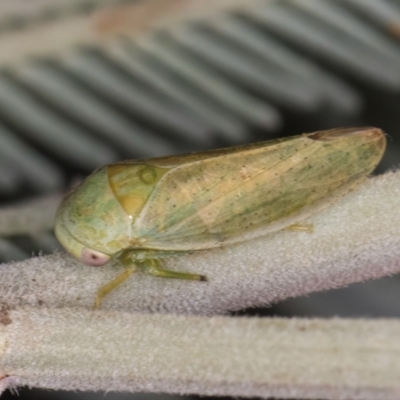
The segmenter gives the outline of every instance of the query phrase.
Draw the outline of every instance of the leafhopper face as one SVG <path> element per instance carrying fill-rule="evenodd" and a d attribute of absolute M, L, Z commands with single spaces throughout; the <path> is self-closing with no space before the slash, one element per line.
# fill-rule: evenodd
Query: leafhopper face
<path fill-rule="evenodd" d="M 382 158 L 387 142 L 382 131 L 376 128 L 350 128 L 322 131 L 271 141 L 187 155 L 123 162 L 106 166 L 96 171 L 64 199 L 58 210 L 55 228 L 56 235 L 64 247 L 84 264 L 94 266 L 104 265 L 111 259 L 117 259 L 132 272 L 138 267 L 149 274 L 166 277 L 205 280 L 201 275 L 162 270 L 160 260 L 164 257 L 190 251 L 208 249 L 244 241 L 296 224 L 325 207 L 357 186 L 370 174 Z M 108 289 L 103 288 L 100 297 L 112 290 L 112 283 Z"/>

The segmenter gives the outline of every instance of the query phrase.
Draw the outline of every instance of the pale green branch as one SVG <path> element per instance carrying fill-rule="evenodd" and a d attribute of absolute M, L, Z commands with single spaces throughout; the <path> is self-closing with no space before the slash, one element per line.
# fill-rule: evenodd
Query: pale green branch
<path fill-rule="evenodd" d="M 62 197 L 61 193 L 54 193 L 54 194 L 33 200 L 20 203 L 21 204 L 0 208 L 0 236 L 7 236 L 33 234 L 43 231 L 53 229 L 55 214 Z"/>

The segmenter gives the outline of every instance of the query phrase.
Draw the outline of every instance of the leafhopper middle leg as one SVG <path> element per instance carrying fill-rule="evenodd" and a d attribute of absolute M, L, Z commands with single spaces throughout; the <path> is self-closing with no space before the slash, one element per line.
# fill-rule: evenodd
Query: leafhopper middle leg
<path fill-rule="evenodd" d="M 180 279 L 200 281 L 207 281 L 207 277 L 203 275 L 199 274 L 190 273 L 184 272 L 180 272 L 163 269 L 159 260 L 155 258 L 149 258 L 138 263 L 138 267 L 146 274 L 158 277 L 167 278 Z"/>

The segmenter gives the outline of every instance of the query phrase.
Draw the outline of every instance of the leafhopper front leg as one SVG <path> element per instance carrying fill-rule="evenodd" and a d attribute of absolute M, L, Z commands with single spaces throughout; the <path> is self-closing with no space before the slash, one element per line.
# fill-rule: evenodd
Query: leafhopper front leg
<path fill-rule="evenodd" d="M 191 273 L 172 271 L 161 268 L 161 264 L 160 261 L 154 258 L 152 258 L 145 260 L 141 261 L 138 265 L 141 270 L 145 273 L 153 276 L 165 278 L 180 279 L 200 281 L 207 281 L 207 277 L 203 275 Z"/>
<path fill-rule="evenodd" d="M 101 287 L 97 292 L 93 309 L 94 310 L 98 309 L 104 297 L 107 295 L 127 279 L 136 271 L 136 267 L 131 266 L 133 267 L 128 268 L 122 273 L 119 275 L 113 280 L 107 284 Z"/>

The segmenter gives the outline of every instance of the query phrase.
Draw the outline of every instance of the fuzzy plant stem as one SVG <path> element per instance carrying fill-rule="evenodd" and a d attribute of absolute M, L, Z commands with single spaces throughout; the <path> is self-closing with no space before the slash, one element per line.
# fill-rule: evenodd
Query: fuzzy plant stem
<path fill-rule="evenodd" d="M 273 398 L 320 399 L 398 399 L 400 395 L 400 371 L 399 354 L 400 320 L 321 320 L 240 318 L 137 314 L 115 312 L 36 308 L 32 309 L 18 309 L 1 313 L 0 342 L 0 387 L 26 385 L 51 389 L 165 392 L 169 393 Z"/>
<path fill-rule="evenodd" d="M 208 276 L 208 282 L 187 281 L 157 278 L 138 273 L 133 275 L 104 299 L 101 309 L 122 311 L 203 314 L 208 315 L 268 304 L 290 297 L 348 285 L 353 283 L 400 272 L 400 172 L 392 172 L 368 180 L 359 189 L 303 223 L 312 224 L 314 232 L 282 231 L 229 247 L 174 257 L 166 261 L 165 268 L 202 274 Z M 98 289 L 123 272 L 123 267 L 111 266 L 97 268 L 84 266 L 65 253 L 58 253 L 50 256 L 33 258 L 23 262 L 0 265 L 0 302 L 8 307 L 24 306 L 37 307 L 75 307 L 91 309 Z"/>

